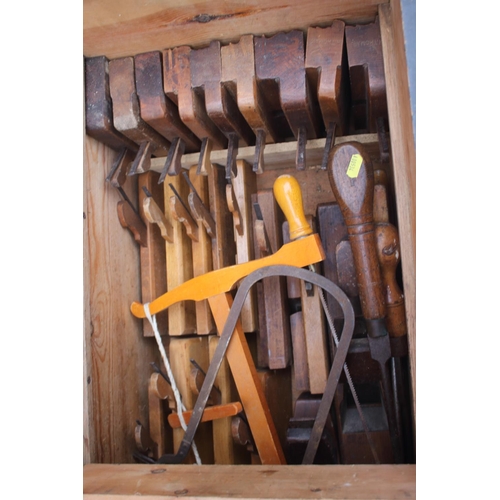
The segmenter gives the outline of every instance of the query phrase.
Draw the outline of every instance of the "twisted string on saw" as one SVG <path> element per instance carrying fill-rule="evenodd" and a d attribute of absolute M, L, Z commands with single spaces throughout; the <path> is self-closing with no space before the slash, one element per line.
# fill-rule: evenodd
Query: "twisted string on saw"
<path fill-rule="evenodd" d="M 182 414 L 186 409 L 184 405 L 179 391 L 176 385 L 175 381 L 165 349 L 161 340 L 160 334 L 158 330 L 156 319 L 156 315 L 151 316 L 149 309 L 149 302 L 144 305 L 145 314 L 153 329 L 155 338 L 157 343 L 169 378 L 176 402 L 177 412 L 183 430 L 186 431 L 187 425 Z M 195 457 L 197 465 L 202 465 L 201 459 L 194 441 L 193 440 L 192 447 Z"/>

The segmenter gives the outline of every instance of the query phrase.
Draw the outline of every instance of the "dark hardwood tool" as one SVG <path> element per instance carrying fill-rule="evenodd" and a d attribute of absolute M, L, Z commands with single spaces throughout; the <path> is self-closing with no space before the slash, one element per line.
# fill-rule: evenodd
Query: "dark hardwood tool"
<path fill-rule="evenodd" d="M 314 396 L 306 392 L 296 400 L 293 417 L 289 421 L 287 432 L 287 445 L 286 449 L 287 457 L 288 464 L 301 464 L 311 433 L 321 400 L 321 396 Z M 333 422 L 330 416 L 328 416 L 325 424 L 325 428 L 314 460 L 314 464 L 334 464 L 339 463 L 339 455 L 337 438 Z"/>
<path fill-rule="evenodd" d="M 383 283 L 377 256 L 373 217 L 373 170 L 370 158 L 360 143 L 348 142 L 334 147 L 330 154 L 328 172 L 333 192 L 342 212 L 347 228 L 355 265 L 362 311 L 365 319 L 371 355 L 380 365 L 383 398 L 391 435 L 395 460 L 399 463 L 401 459 L 401 443 L 396 422 L 393 393 L 388 363 L 391 356 L 390 339 L 385 324 L 386 308 Z"/>
<path fill-rule="evenodd" d="M 306 283 L 298 281 L 298 297 L 300 301 L 300 316 L 303 322 L 302 329 L 290 319 L 290 323 L 296 330 L 292 333 L 293 355 L 294 364 L 304 356 L 307 373 L 307 389 L 301 389 L 309 391 L 313 395 L 323 394 L 328 376 L 329 363 L 328 340 L 327 342 L 325 320 L 319 293 L 314 293 L 311 286 L 308 287 Z M 290 233 L 288 221 L 284 221 L 283 226 L 283 241 L 286 243 L 290 241 Z M 312 216 L 306 216 L 306 220 L 314 230 L 316 226 Z M 303 335 L 303 352 L 301 352 L 301 341 Z M 290 278 L 287 284 L 293 286 L 293 282 Z"/>
<path fill-rule="evenodd" d="M 258 309 L 265 322 L 265 327 L 258 332 L 260 346 L 258 352 L 265 351 L 265 355 L 259 357 L 259 366 L 274 369 L 282 369 L 287 367 L 291 360 L 291 344 L 290 327 L 286 295 L 286 280 L 282 277 L 277 276 L 262 281 L 263 303 L 264 309 Z M 268 237 L 270 253 L 274 253 L 282 244 L 280 213 L 272 190 L 262 190 L 257 192 L 257 202 L 254 206 L 257 221 L 261 223 L 261 233 Z M 260 235 L 256 233 L 256 240 Z"/>
<path fill-rule="evenodd" d="M 219 130 L 226 136 L 228 144 L 228 153 L 226 165 L 226 179 L 230 181 L 232 176 L 237 176 L 236 159 L 239 144 L 246 146 L 253 145 L 255 141 L 255 135 L 241 113 L 234 97 L 223 82 L 222 77 L 221 45 L 219 41 L 212 41 L 208 47 L 191 51 L 190 55 L 191 75 L 192 88 L 194 92 L 203 94 L 207 113 Z"/>
<path fill-rule="evenodd" d="M 104 56 L 85 58 L 85 106 L 86 134 L 120 152 L 124 147 L 135 152 L 139 149 L 138 145 L 120 132 L 116 130 L 113 120 L 113 106 L 111 100 L 109 85 L 109 60 Z"/>
<path fill-rule="evenodd" d="M 324 28 L 316 27 L 308 27 L 305 65 L 309 86 L 317 92 L 319 104 L 326 129 L 326 141 L 322 164 L 323 169 L 327 168 L 328 155 L 333 146 L 336 135 L 343 135 L 347 132 L 348 122 L 349 96 L 348 89 L 348 72 L 345 45 L 344 29 L 345 25 L 343 21 L 337 20 L 329 27 Z"/>
<path fill-rule="evenodd" d="M 165 93 L 178 107 L 180 117 L 184 123 L 202 142 L 198 167 L 198 173 L 206 174 L 210 161 L 210 153 L 212 149 L 224 149 L 227 144 L 227 139 L 208 116 L 203 99 L 203 95 L 192 88 L 192 69 L 190 61 L 191 48 L 186 46 L 163 50 L 164 89 Z"/>
<path fill-rule="evenodd" d="M 140 114 L 140 107 L 136 89 L 133 57 L 125 57 L 109 61 L 109 72 L 110 92 L 113 104 L 113 119 L 115 128 L 132 140 L 140 145 L 139 151 L 129 171 L 129 175 L 149 171 L 151 155 L 160 156 L 166 156 L 170 146 L 170 142 L 145 123 Z"/>
<path fill-rule="evenodd" d="M 277 96 L 282 110 L 285 116 L 293 135 L 298 142 L 296 163 L 297 169 L 304 170 L 306 165 L 305 150 L 306 140 L 318 137 L 323 127 L 317 101 L 306 80 L 304 32 L 297 30 L 286 33 L 280 33 L 268 38 L 264 36 L 254 38 L 255 48 L 255 60 L 257 80 L 263 92 L 273 101 L 273 96 Z"/>
<path fill-rule="evenodd" d="M 162 54 L 158 51 L 139 54 L 134 57 L 136 86 L 139 99 L 141 116 L 144 121 L 172 143 L 177 137 L 185 143 L 185 149 L 187 153 L 198 151 L 201 145 L 201 141 L 194 134 L 181 120 L 177 106 L 165 95 L 163 84 L 163 77 Z"/>
<path fill-rule="evenodd" d="M 278 133 L 269 108 L 265 103 L 265 99 L 257 84 L 256 75 L 254 47 L 254 36 L 249 34 L 242 36 L 238 43 L 234 43 L 221 47 L 222 69 L 222 82 L 229 93 L 236 99 L 239 110 L 253 131 L 256 137 L 256 145 L 255 156 L 252 168 L 254 172 L 262 173 L 264 168 L 264 148 L 266 143 L 277 142 Z"/>
<path fill-rule="evenodd" d="M 377 124 L 377 119 L 387 120 L 387 104 L 383 54 L 378 16 L 374 22 L 369 24 L 352 26 L 346 26 L 345 31 L 346 43 L 351 85 L 352 109 L 352 125 L 355 132 L 365 131 L 374 133 L 381 126 Z"/>
<path fill-rule="evenodd" d="M 397 271 L 401 255 L 398 230 L 395 226 L 389 223 L 376 223 L 375 228 L 375 235 L 377 247 L 377 252 L 384 282 L 387 313 L 386 324 L 391 341 L 393 356 L 391 360 L 391 372 L 393 380 L 395 400 L 395 408 L 398 427 L 403 439 L 405 460 L 411 463 L 414 459 L 412 427 L 406 376 L 407 370 L 407 333 L 405 303 L 404 295 L 397 280 Z"/>

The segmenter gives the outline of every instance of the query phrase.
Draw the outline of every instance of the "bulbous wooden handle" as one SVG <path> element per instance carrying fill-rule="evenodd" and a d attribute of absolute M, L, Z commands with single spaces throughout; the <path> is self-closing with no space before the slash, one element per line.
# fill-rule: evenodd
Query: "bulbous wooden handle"
<path fill-rule="evenodd" d="M 293 241 L 299 238 L 312 234 L 313 230 L 307 221 L 304 213 L 301 188 L 297 180 L 292 175 L 282 175 L 276 179 L 273 187 L 273 191 L 277 202 L 284 214 L 289 224 L 290 236 L 290 240 Z"/>
<path fill-rule="evenodd" d="M 361 144 L 354 142 L 347 142 L 334 147 L 330 152 L 328 166 L 328 174 L 332 189 L 345 221 L 352 249 L 363 316 L 368 320 L 380 319 L 385 317 L 385 301 L 383 283 L 377 256 L 374 232 L 373 207 L 374 175 L 371 160 Z"/>

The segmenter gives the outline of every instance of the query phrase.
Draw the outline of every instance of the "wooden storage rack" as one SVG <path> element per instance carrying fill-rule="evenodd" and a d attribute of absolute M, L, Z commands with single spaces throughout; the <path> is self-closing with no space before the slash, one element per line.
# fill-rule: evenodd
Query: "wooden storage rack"
<path fill-rule="evenodd" d="M 116 218 L 117 193 L 106 186 L 104 180 L 117 153 L 84 134 L 84 211 L 85 215 L 84 238 L 85 323 L 84 328 L 84 498 L 104 498 L 108 493 L 115 498 L 128 498 L 138 494 L 152 498 L 178 497 L 247 498 L 406 498 L 415 496 L 415 465 L 249 466 L 161 466 L 129 464 L 135 418 L 147 419 L 147 397 L 143 390 L 149 374 L 148 367 L 142 360 L 154 357 L 154 340 L 142 338 L 141 325 L 129 312 L 129 305 L 140 296 L 140 276 L 138 248 Z M 405 296 L 406 302 L 414 416 L 416 407 L 415 364 L 415 307 L 416 229 L 415 214 L 416 164 L 400 0 L 321 0 L 313 2 L 306 0 L 249 0 L 241 3 L 201 2 L 191 0 L 154 2 L 144 5 L 137 0 L 119 3 L 114 0 L 84 3 L 84 57 L 104 55 L 111 59 L 185 44 L 195 48 L 205 46 L 212 40 L 235 42 L 244 34 L 268 35 L 287 30 L 328 25 L 337 18 L 351 24 L 369 22 L 379 15 L 383 46 L 394 180 L 401 245 Z M 266 147 L 266 166 L 271 162 L 267 155 L 274 154 L 277 164 L 295 153 L 294 142 Z M 308 142 L 308 152 L 320 151 L 325 139 Z M 240 157 L 245 154 L 245 148 L 240 148 Z M 138 407 L 144 414 L 136 415 Z"/>

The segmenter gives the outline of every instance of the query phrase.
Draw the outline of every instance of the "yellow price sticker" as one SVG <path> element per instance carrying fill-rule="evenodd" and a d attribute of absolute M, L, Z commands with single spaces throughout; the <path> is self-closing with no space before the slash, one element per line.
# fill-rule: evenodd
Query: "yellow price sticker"
<path fill-rule="evenodd" d="M 347 176 L 351 178 L 357 178 L 358 175 L 362 164 L 363 162 L 362 156 L 359 154 L 353 154 L 352 156 L 346 172 Z"/>

